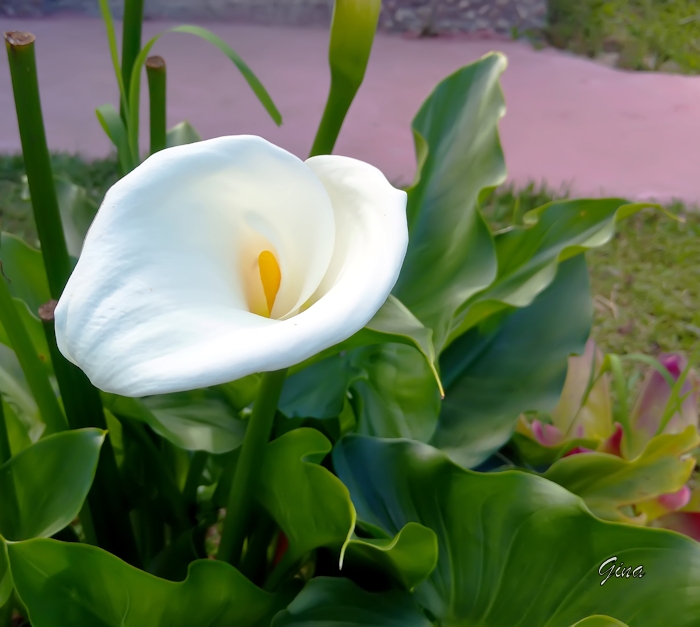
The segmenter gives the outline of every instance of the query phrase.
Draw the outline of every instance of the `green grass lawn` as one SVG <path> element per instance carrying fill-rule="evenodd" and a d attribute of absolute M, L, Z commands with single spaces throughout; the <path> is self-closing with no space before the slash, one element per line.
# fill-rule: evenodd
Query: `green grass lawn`
<path fill-rule="evenodd" d="M 621 354 L 641 352 L 653 355 L 663 352 L 679 350 L 689 354 L 700 342 L 700 212 L 688 211 L 683 205 L 676 203 L 667 208 L 684 221 L 678 221 L 652 209 L 646 209 L 618 224 L 618 232 L 612 241 L 605 246 L 586 253 L 589 266 L 596 313 L 593 335 L 604 351 Z M 567 196 L 567 190 L 552 191 L 542 186 L 530 185 L 525 189 L 502 188 L 485 204 L 484 211 L 494 226 L 501 227 L 512 223 L 514 218 L 555 198 Z"/>
<path fill-rule="evenodd" d="M 549 0 L 549 24 L 544 33 L 549 42 L 558 47 L 569 49 L 577 53 L 595 57 L 605 53 L 612 54 L 620 67 L 638 70 L 667 70 L 695 74 L 700 73 L 700 3 L 696 0 Z"/>
<path fill-rule="evenodd" d="M 687 212 L 680 204 L 669 208 L 686 222 L 677 222 L 658 212 L 645 210 L 620 224 L 619 231 L 614 240 L 604 247 L 587 253 L 590 268 L 596 315 L 593 335 L 605 351 L 619 353 L 642 352 L 655 355 L 662 351 L 682 350 L 688 354 L 700 338 L 700 213 Z M 35 229 L 28 201 L 22 199 L 22 163 L 19 157 L 0 157 L 0 222 L 2 229 L 18 235 L 37 246 Z M 499 227 L 510 223 L 516 217 L 555 198 L 568 195 L 565 189 L 554 191 L 541 186 L 531 185 L 523 189 L 501 188 L 486 202 L 483 209 L 492 224 Z M 56 154 L 53 158 L 54 171 L 87 188 L 95 200 L 99 201 L 118 176 L 116 162 L 108 159 L 87 163 L 75 157 Z"/>

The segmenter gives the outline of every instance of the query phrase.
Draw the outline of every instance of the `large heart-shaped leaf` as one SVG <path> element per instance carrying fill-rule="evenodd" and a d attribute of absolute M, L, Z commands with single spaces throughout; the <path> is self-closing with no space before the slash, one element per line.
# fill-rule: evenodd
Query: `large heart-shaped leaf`
<path fill-rule="evenodd" d="M 346 340 L 329 348 L 297 366 L 292 368 L 290 372 L 295 373 L 327 358 L 356 348 L 387 343 L 397 343 L 415 347 L 424 357 L 442 391 L 440 378 L 436 366 L 436 355 L 432 340 L 432 330 L 424 326 L 404 304 L 390 294 L 386 301 L 364 328 Z"/>
<path fill-rule="evenodd" d="M 528 410 L 550 411 L 556 406 L 565 380 L 569 355 L 583 352 L 591 327 L 593 310 L 587 269 L 584 257 L 580 255 L 561 264 L 554 281 L 528 306 L 501 317 L 490 318 L 480 327 L 473 328 L 448 347 L 441 357 L 441 371 L 446 388 L 438 425 L 430 444 L 446 451 L 452 459 L 465 467 L 474 467 L 503 445 L 510 438 L 520 414 Z"/>
<path fill-rule="evenodd" d="M 439 558 L 436 570 L 413 592 L 416 599 L 440 624 L 458 627 L 509 627 L 531 625 L 542 627 L 568 627 L 587 617 L 603 613 L 628 623 L 632 627 L 665 627 L 672 615 L 674 627 L 694 627 L 700 616 L 700 597 L 696 594 L 700 564 L 700 544 L 676 533 L 601 521 L 593 516 L 579 498 L 548 480 L 518 471 L 480 474 L 462 469 L 439 451 L 425 444 L 403 440 L 382 440 L 350 434 L 336 446 L 333 459 L 337 473 L 350 490 L 359 518 L 391 535 L 411 521 L 432 528 L 438 536 Z M 631 570 L 607 577 L 610 566 Z"/>
<path fill-rule="evenodd" d="M 435 346 L 439 352 L 448 333 L 454 312 L 475 293 L 487 287 L 496 278 L 497 263 L 493 240 L 487 226 L 476 207 L 481 190 L 496 186 L 505 180 L 505 166 L 496 125 L 506 110 L 498 80 L 506 65 L 505 56 L 492 53 L 452 74 L 438 85 L 422 106 L 412 123 L 418 166 L 415 183 L 408 191 L 409 246 L 404 264 L 394 292 L 422 322 L 433 329 Z"/>
<path fill-rule="evenodd" d="M 398 344 L 385 344 L 358 350 L 352 357 L 352 362 L 366 373 L 366 378 L 357 378 L 352 387 L 357 409 L 357 432 L 378 437 L 404 437 L 425 441 L 431 437 L 435 429 L 440 408 L 440 393 L 434 377 L 425 360 L 414 349 Z"/>
<path fill-rule="evenodd" d="M 357 416 L 356 431 L 381 437 L 406 437 L 427 441 L 435 430 L 440 404 L 440 393 L 434 369 L 420 352 L 402 343 L 387 342 L 354 349 L 325 359 L 290 376 L 285 382 L 280 402 L 280 410 L 289 417 L 328 419 L 339 416 L 345 407 L 350 393 Z"/>
<path fill-rule="evenodd" d="M 604 245 L 614 236 L 616 223 L 649 205 L 645 204 L 629 204 L 624 199 L 606 198 L 555 201 L 527 213 L 525 226 L 512 228 L 497 235 L 495 239 L 498 264 L 498 274 L 495 281 L 486 289 L 475 295 L 462 305 L 456 313 L 447 342 L 451 342 L 480 321 L 496 312 L 509 307 L 525 307 L 555 279 L 558 264 L 589 249 Z"/>
<path fill-rule="evenodd" d="M 39 441 L 13 457 L 0 467 L 0 534 L 7 540 L 14 541 L 50 536 L 67 526 L 78 515 L 93 480 L 105 432 L 95 429 L 82 429 L 55 434 Z"/>
<path fill-rule="evenodd" d="M 285 380 L 279 403 L 279 410 L 290 418 L 308 418 L 327 419 L 339 416 L 347 399 L 349 386 L 358 379 L 368 377 L 361 368 L 356 367 L 345 355 L 338 354 L 311 365 L 296 373 L 290 375 Z"/>
<path fill-rule="evenodd" d="M 431 623 L 407 593 L 398 591 L 376 593 L 366 592 L 347 578 L 313 578 L 288 607 L 277 615 L 272 623 L 272 627 L 430 627 Z"/>
<path fill-rule="evenodd" d="M 288 591 L 273 595 L 260 590 L 229 564 L 210 560 L 201 560 L 191 563 L 187 580 L 180 582 L 170 582 L 136 569 L 103 550 L 83 544 L 58 542 L 53 540 L 32 540 L 8 545 L 11 566 L 16 588 L 29 613 L 33 627 L 65 627 L 76 625 L 103 627 L 142 627 L 160 625 L 171 627 L 250 627 L 257 625 L 267 625 L 276 612 L 286 606 L 291 597 Z"/>
<path fill-rule="evenodd" d="M 328 439 L 316 429 L 302 428 L 288 432 L 268 445 L 260 473 L 257 500 L 270 514 L 287 536 L 290 545 L 285 558 L 292 564 L 308 551 L 323 546 L 341 550 L 349 539 L 355 525 L 355 511 L 346 488 L 338 478 L 319 464 L 332 448 Z"/>
<path fill-rule="evenodd" d="M 688 480 L 695 466 L 695 459 L 684 454 L 700 445 L 700 437 L 696 427 L 690 426 L 681 434 L 662 434 L 652 439 L 638 457 L 630 461 L 608 453 L 590 452 L 564 457 L 555 462 L 543 475 L 581 497 L 595 515 L 610 520 L 625 520 L 629 519 L 619 508 L 680 490 Z"/>
<path fill-rule="evenodd" d="M 256 498 L 280 527 L 288 540 L 288 547 L 277 574 L 281 575 L 307 552 L 320 547 L 326 547 L 339 554 L 342 568 L 345 552 L 350 565 L 370 569 L 379 568 L 400 585 L 410 589 L 427 577 L 435 566 L 437 559 L 437 547 L 434 532 L 418 524 L 411 524 L 391 535 L 378 538 L 360 538 L 353 536 L 356 514 L 347 489 L 339 479 L 320 464 L 332 448 L 328 439 L 316 429 L 300 428 L 284 434 L 268 445 L 264 462 L 261 466 Z"/>
<path fill-rule="evenodd" d="M 154 431 L 177 446 L 187 450 L 202 450 L 215 454 L 226 453 L 240 446 L 244 436 L 246 425 L 227 404 L 209 390 L 161 395 L 140 399 L 129 398 L 107 393 L 101 393 L 105 407 L 118 417 L 134 419 L 149 425 Z"/>

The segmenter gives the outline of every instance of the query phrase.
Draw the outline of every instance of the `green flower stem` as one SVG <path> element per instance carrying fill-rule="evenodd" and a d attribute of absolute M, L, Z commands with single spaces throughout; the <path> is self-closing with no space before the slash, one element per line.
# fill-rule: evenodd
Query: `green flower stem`
<path fill-rule="evenodd" d="M 17 311 L 5 279 L 0 276 L 0 320 L 6 331 L 11 344 L 16 354 L 30 389 L 39 409 L 42 418 L 46 426 L 46 434 L 56 433 L 68 429 L 68 423 L 62 411 L 50 382 L 46 368 L 39 357 L 28 333 Z"/>
<path fill-rule="evenodd" d="M 127 502 L 122 486 L 111 439 L 107 437 L 102 446 L 94 480 L 87 499 L 95 535 L 99 546 L 135 566 L 139 566 L 141 562 L 129 517 Z M 65 359 L 59 351 L 56 342 L 54 323 L 55 300 L 39 308 L 39 316 L 42 321 L 57 381 L 60 389 L 70 429 L 93 427 L 108 430 L 99 392 L 89 381 L 84 373 L 76 366 Z"/>
<path fill-rule="evenodd" d="M 163 499 L 167 504 L 172 525 L 178 534 L 189 527 L 184 500 L 171 474 L 168 470 L 168 466 L 161 452 L 155 445 L 143 425 L 133 420 L 122 418 L 121 423 L 125 433 L 129 435 L 141 448 L 146 462 L 146 466 Z"/>
<path fill-rule="evenodd" d="M 240 566 L 240 571 L 253 582 L 259 585 L 264 581 L 267 567 L 267 554 L 269 546 L 278 528 L 274 520 L 260 507 L 255 520 L 255 527 L 249 538 L 245 554 Z"/>
<path fill-rule="evenodd" d="M 166 65 L 164 59 L 159 56 L 152 56 L 147 58 L 145 65 L 147 72 L 149 91 L 150 133 L 150 155 L 158 152 L 166 147 Z"/>
<path fill-rule="evenodd" d="M 122 58 L 121 69 L 123 84 L 126 90 L 126 99 L 128 103 L 128 92 L 134 63 L 141 49 L 142 29 L 144 10 L 144 0 L 125 0 L 124 9 L 124 17 L 122 35 Z M 121 114 L 126 123 L 125 111 L 122 103 Z"/>
<path fill-rule="evenodd" d="M 258 470 L 262 462 L 270 436 L 279 399 L 287 369 L 264 373 L 245 435 L 236 467 L 228 500 L 217 559 L 228 562 L 235 566 L 239 564 L 244 541 L 249 525 L 258 476 Z"/>
<path fill-rule="evenodd" d="M 309 157 L 331 154 L 340 131 L 347 112 L 357 90 L 348 86 L 333 84 L 331 89 L 317 133 L 314 140 Z"/>
<path fill-rule="evenodd" d="M 274 568 L 264 583 L 263 589 L 269 592 L 275 591 L 280 585 L 296 564 L 298 560 L 298 557 L 294 555 L 288 550 L 279 562 Z"/>
<path fill-rule="evenodd" d="M 188 472 L 183 490 L 183 498 L 188 505 L 193 505 L 196 501 L 197 493 L 197 489 L 209 455 L 206 451 L 195 451 L 192 456 Z"/>
<path fill-rule="evenodd" d="M 0 466 L 9 460 L 12 456 L 8 430 L 5 418 L 4 409 L 2 399 L 0 399 Z"/>
<path fill-rule="evenodd" d="M 35 35 L 22 32 L 7 32 L 5 36 L 23 155 L 35 220 L 52 298 L 58 299 L 71 272 L 70 262 L 61 220 L 45 133 L 39 94 L 34 47 Z"/>

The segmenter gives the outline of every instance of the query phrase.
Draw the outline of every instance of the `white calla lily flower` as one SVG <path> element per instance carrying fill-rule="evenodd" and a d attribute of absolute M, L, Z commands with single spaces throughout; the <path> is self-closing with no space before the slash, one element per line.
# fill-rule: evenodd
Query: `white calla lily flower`
<path fill-rule="evenodd" d="M 226 382 L 257 372 L 273 371 L 292 366 L 351 336 L 367 324 L 387 298 L 398 277 L 407 247 L 406 194 L 392 187 L 376 167 L 341 156 L 318 156 L 304 161 L 258 137 L 234 135 L 159 151 L 110 188 L 88 233 L 78 263 L 55 310 L 56 336 L 60 352 L 84 371 L 97 388 L 130 397 L 187 390 Z"/>

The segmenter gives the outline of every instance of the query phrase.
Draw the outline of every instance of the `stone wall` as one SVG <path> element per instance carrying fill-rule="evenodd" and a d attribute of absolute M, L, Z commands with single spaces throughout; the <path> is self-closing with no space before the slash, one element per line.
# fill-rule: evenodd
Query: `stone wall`
<path fill-rule="evenodd" d="M 432 34 L 451 32 L 471 32 L 485 30 L 509 33 L 515 30 L 522 32 L 540 29 L 545 23 L 548 0 L 384 0 L 379 27 L 385 30 Z M 223 19 L 272 24 L 328 25 L 334 0 L 145 0 L 145 17 L 176 19 Z M 0 0 L 0 12 L 9 15 L 44 15 L 62 11 L 70 11 L 93 15 L 98 15 L 97 0 Z M 124 0 L 110 0 L 116 15 L 120 14 Z"/>

